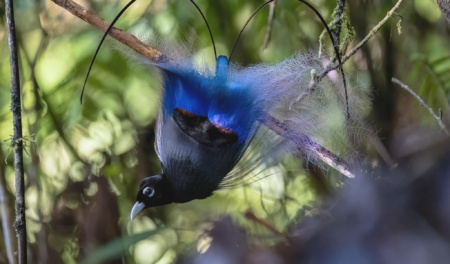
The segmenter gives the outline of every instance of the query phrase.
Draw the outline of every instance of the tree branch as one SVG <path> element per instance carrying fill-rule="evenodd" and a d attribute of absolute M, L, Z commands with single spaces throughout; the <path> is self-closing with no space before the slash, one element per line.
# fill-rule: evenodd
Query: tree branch
<path fill-rule="evenodd" d="M 392 78 L 392 82 L 399 85 L 400 87 L 404 89 L 417 99 L 421 105 L 423 107 L 429 111 L 430 113 L 438 123 L 441 128 L 443 131 L 447 136 L 450 135 L 448 130 L 445 125 L 442 121 L 440 117 L 437 115 L 435 113 L 431 107 L 427 105 L 419 95 L 415 93 L 412 89 L 402 82 L 396 78 Z"/>
<path fill-rule="evenodd" d="M 342 27 L 342 22 L 344 14 L 345 6 L 345 0 L 337 0 L 337 5 L 334 12 L 335 13 L 335 17 L 336 25 L 332 30 L 333 34 L 335 35 L 335 39 L 336 43 L 334 43 L 335 46 L 336 44 L 339 50 L 340 42 L 340 38 Z"/>
<path fill-rule="evenodd" d="M 342 23 L 344 19 L 345 15 L 344 13 L 345 5 L 345 0 L 337 0 L 337 3 L 332 15 L 333 19 L 329 24 L 329 28 L 330 28 L 332 33 L 333 33 L 335 43 L 330 43 L 338 49 L 340 53 L 339 56 L 343 51 L 340 47 L 340 37 L 342 29 Z M 326 29 L 324 29 L 320 35 L 319 38 L 319 57 L 322 57 L 323 43 L 323 39 L 327 33 Z M 330 61 L 335 61 L 336 58 L 335 58 Z"/>
<path fill-rule="evenodd" d="M 6 21 L 8 30 L 8 43 L 10 54 L 11 84 L 11 110 L 13 114 L 13 126 L 14 132 L 12 144 L 14 149 L 15 184 L 16 190 L 15 211 L 16 215 L 15 224 L 16 233 L 18 240 L 18 260 L 19 264 L 27 264 L 27 234 L 26 227 L 25 204 L 25 189 L 24 178 L 23 155 L 22 121 L 19 71 L 18 60 L 18 54 L 16 40 L 13 0 L 5 0 Z"/>
<path fill-rule="evenodd" d="M 128 33 L 117 28 L 113 27 L 109 34 L 113 38 L 129 47 L 139 54 L 152 61 L 155 62 L 161 61 L 163 59 L 163 55 L 160 51 L 148 46 L 132 35 Z M 53 0 L 51 1 L 60 6 L 79 18 L 83 20 L 103 32 L 106 32 L 109 24 L 92 12 L 86 9 L 80 5 L 76 3 L 71 0 Z"/>
<path fill-rule="evenodd" d="M 284 240 L 290 244 L 292 244 L 292 242 L 288 234 L 279 230 L 273 225 L 266 220 L 260 218 L 255 215 L 251 209 L 249 209 L 244 213 L 244 217 L 266 228 L 270 231 L 276 235 L 286 239 Z"/>
<path fill-rule="evenodd" d="M 319 159 L 326 164 L 340 172 L 341 174 L 350 178 L 354 178 L 355 174 L 350 170 L 349 166 L 346 162 L 342 160 L 336 155 L 322 146 L 318 143 L 306 135 L 295 135 L 295 137 L 288 137 L 288 132 L 285 124 L 272 117 L 270 117 L 263 121 L 265 125 L 279 135 L 292 141 L 296 145 L 299 150 L 303 152 L 307 151 L 315 157 Z"/>
<path fill-rule="evenodd" d="M 377 33 L 380 29 L 394 14 L 404 0 L 398 0 L 397 2 L 386 15 L 368 34 L 364 39 L 360 42 L 350 51 L 346 55 L 342 57 L 342 65 L 351 57 L 371 38 Z M 314 76 L 308 86 L 308 89 L 298 97 L 295 101 L 296 104 L 301 101 L 308 95 L 314 92 L 317 86 L 321 81 L 330 72 L 337 69 L 339 67 L 339 63 L 334 65 L 330 65 L 320 73 Z"/>

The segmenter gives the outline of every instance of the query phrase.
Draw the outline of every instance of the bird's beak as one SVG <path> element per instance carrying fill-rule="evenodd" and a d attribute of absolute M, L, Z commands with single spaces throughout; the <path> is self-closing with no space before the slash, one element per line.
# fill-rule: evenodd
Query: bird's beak
<path fill-rule="evenodd" d="M 145 204 L 142 202 L 136 202 L 133 207 L 131 211 L 130 218 L 130 220 L 133 220 L 134 217 L 145 208 Z"/>

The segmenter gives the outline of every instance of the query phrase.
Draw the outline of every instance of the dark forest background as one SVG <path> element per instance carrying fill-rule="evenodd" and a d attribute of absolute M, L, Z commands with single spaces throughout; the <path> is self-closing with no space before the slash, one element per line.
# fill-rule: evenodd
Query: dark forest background
<path fill-rule="evenodd" d="M 123 55 L 112 39 L 101 49 L 90 77 L 83 105 L 78 101 L 87 69 L 102 33 L 50 1 L 22 0 L 15 3 L 21 75 L 25 156 L 27 222 L 30 263 L 217 263 L 445 263 L 450 253 L 450 165 L 449 139 L 426 109 L 409 93 L 390 81 L 394 77 L 409 85 L 448 125 L 449 121 L 450 69 L 450 25 L 435 0 L 405 0 L 399 9 L 365 45 L 344 64 L 351 86 L 370 95 L 363 105 L 365 122 L 376 134 L 386 151 L 361 148 L 358 153 L 371 162 L 372 167 L 353 180 L 346 179 L 331 169 L 320 169 L 299 159 L 291 158 L 266 172 L 273 175 L 250 185 L 217 191 L 212 197 L 183 204 L 174 204 L 146 210 L 130 223 L 129 216 L 140 180 L 148 175 L 160 174 L 160 166 L 154 151 L 154 130 L 161 93 L 158 72 Z M 319 52 L 319 39 L 324 27 L 309 9 L 294 0 L 277 0 L 270 39 L 265 49 L 269 8 L 263 9 L 248 26 L 237 46 L 233 60 L 243 66 L 258 63 L 276 63 L 298 52 L 311 50 Z M 139 0 L 123 15 L 116 26 L 141 37 L 148 38 L 157 35 L 173 41 L 193 41 L 193 57 L 215 65 L 208 32 L 200 16 L 189 1 Z M 3 222 L 8 211 L 13 212 L 14 178 L 13 157 L 11 153 L 12 117 L 10 110 L 10 79 L 4 6 L 0 3 L 0 179 L 6 191 L 1 198 Z M 217 1 L 198 0 L 214 34 L 219 54 L 229 54 L 238 33 L 250 15 L 263 1 Z M 361 41 L 398 1 L 389 0 L 346 1 L 347 23 L 343 26 L 341 41 L 349 44 L 344 53 Z M 109 1 L 95 0 L 78 2 L 110 22 L 127 1 Z M 312 1 L 327 21 L 332 21 L 336 0 Z M 16 244 L 8 238 L 8 225 L 3 225 L 0 246 L 0 263 L 8 263 L 7 246 Z M 323 42 L 325 53 L 332 54 L 330 40 L 325 35 Z M 444 0 L 440 2 L 449 9 L 450 4 Z"/>

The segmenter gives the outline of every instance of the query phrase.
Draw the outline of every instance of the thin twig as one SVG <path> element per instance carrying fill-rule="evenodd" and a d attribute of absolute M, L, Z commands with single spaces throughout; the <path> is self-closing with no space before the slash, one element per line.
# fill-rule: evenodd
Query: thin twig
<path fill-rule="evenodd" d="M 438 123 L 441 128 L 445 133 L 447 136 L 450 135 L 448 130 L 444 123 L 443 123 L 441 118 L 437 115 L 431 107 L 427 105 L 419 95 L 415 93 L 412 89 L 402 82 L 396 78 L 392 78 L 392 82 L 399 85 L 400 87 L 404 89 L 412 95 L 418 100 L 422 107 L 423 107 L 429 111 L 434 118 Z"/>
<path fill-rule="evenodd" d="M 273 233 L 279 236 L 284 238 L 287 242 L 292 243 L 291 239 L 289 238 L 288 234 L 285 233 L 277 229 L 277 228 L 267 221 L 263 219 L 259 218 L 250 210 L 249 210 L 244 213 L 245 218 L 249 219 L 250 220 L 263 226 Z"/>
<path fill-rule="evenodd" d="M 398 0 L 396 4 L 389 10 L 384 18 L 372 29 L 364 39 L 360 42 L 349 52 L 342 58 L 342 62 L 344 63 L 346 61 L 358 51 L 364 44 L 378 32 L 381 28 L 392 16 L 400 6 L 404 0 Z M 337 68 L 339 65 L 334 66 Z"/>
<path fill-rule="evenodd" d="M 14 224 L 18 241 L 18 264 L 27 264 L 27 234 L 26 227 L 25 204 L 25 190 L 24 177 L 23 154 L 22 127 L 21 102 L 18 57 L 16 38 L 13 0 L 5 0 L 6 19 L 8 31 L 8 45 L 10 53 L 11 85 L 11 110 L 13 114 L 13 127 L 14 133 L 12 142 L 14 149 L 14 157 L 15 179 L 16 194 L 15 207 L 16 218 Z"/>
<path fill-rule="evenodd" d="M 389 10 L 384 18 L 369 32 L 365 38 L 361 41 L 350 51 L 346 55 L 342 57 L 342 64 L 346 62 L 350 58 L 371 38 L 377 33 L 380 29 L 394 14 L 404 0 L 398 0 L 396 4 Z M 316 87 L 327 74 L 332 71 L 337 69 L 341 65 L 337 64 L 333 64 L 335 65 L 330 65 L 320 73 L 315 76 L 312 79 L 309 85 L 307 90 L 303 93 L 296 99 L 296 103 L 301 101 L 308 95 L 315 91 Z"/>
<path fill-rule="evenodd" d="M 16 249 L 17 242 L 14 236 L 13 223 L 13 215 L 12 206 L 14 198 L 12 194 L 7 190 L 6 175 L 6 169 L 3 152 L 0 147 L 0 203 L 2 220 L 2 228 L 4 240 L 8 261 L 9 263 L 13 264 L 17 263 L 14 253 Z"/>

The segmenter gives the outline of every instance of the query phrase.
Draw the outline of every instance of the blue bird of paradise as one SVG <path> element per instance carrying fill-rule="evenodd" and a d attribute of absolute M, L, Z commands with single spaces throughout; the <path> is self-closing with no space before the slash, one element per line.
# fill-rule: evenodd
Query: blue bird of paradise
<path fill-rule="evenodd" d="M 182 203 L 211 196 L 214 191 L 242 179 L 262 164 L 268 164 L 278 161 L 288 154 L 305 154 L 310 158 L 324 161 L 335 167 L 343 166 L 333 154 L 312 139 L 316 131 L 321 129 L 320 124 L 315 123 L 317 112 L 315 98 L 309 98 L 301 102 L 303 109 L 299 111 L 295 106 L 298 94 L 305 90 L 311 78 L 310 72 L 321 68 L 320 64 L 313 54 L 297 54 L 276 65 L 256 65 L 244 68 L 230 63 L 226 56 L 217 57 L 215 72 L 212 73 L 205 69 L 194 69 L 188 56 L 183 59 L 168 59 L 164 62 L 154 64 L 162 71 L 163 85 L 163 95 L 161 108 L 157 124 L 155 148 L 161 163 L 163 173 L 145 178 L 140 184 L 135 204 L 131 212 L 131 220 L 145 208 L 159 206 L 171 203 Z M 327 93 L 334 87 L 325 81 L 325 86 L 320 85 L 317 89 Z M 345 167 L 339 170 L 347 176 L 353 176 Z M 345 103 L 341 104 L 343 116 L 345 116 Z"/>
<path fill-rule="evenodd" d="M 344 76 L 345 101 L 331 81 L 322 81 L 316 85 L 314 92 L 308 91 L 308 86 L 313 78 L 311 73 L 323 70 L 321 59 L 313 53 L 299 53 L 275 65 L 254 65 L 246 68 L 231 63 L 226 56 L 216 56 L 216 66 L 214 72 L 209 71 L 207 67 L 194 67 L 191 57 L 184 47 L 168 47 L 167 43 L 154 44 L 164 55 L 164 59 L 149 64 L 160 69 L 163 81 L 163 96 L 156 129 L 155 149 L 161 162 L 162 172 L 158 175 L 150 176 L 141 181 L 135 204 L 131 212 L 131 220 L 145 208 L 164 205 L 171 203 L 182 203 L 211 196 L 215 190 L 232 185 L 253 172 L 263 164 L 269 164 L 279 161 L 288 154 L 302 155 L 314 160 L 320 160 L 337 169 L 346 176 L 353 177 L 353 175 L 339 158 L 313 139 L 317 132 L 323 131 L 319 116 L 328 114 L 323 106 L 329 102 L 336 103 L 344 122 L 351 123 Z M 135 1 L 132 0 L 115 18 L 106 32 L 95 54 L 94 59 L 105 37 L 119 17 Z M 320 14 L 313 8 L 324 24 L 331 38 L 330 31 Z M 258 8 L 249 20 L 264 6 L 274 0 L 269 0 Z M 338 52 L 337 56 L 342 74 L 342 65 Z M 203 19 L 207 22 L 197 5 L 191 0 L 202 15 Z M 215 53 L 215 45 L 210 31 Z M 177 55 L 171 54 L 176 49 Z"/>

